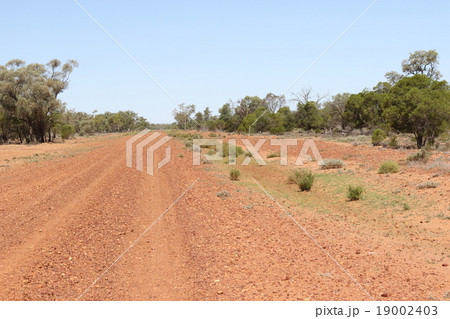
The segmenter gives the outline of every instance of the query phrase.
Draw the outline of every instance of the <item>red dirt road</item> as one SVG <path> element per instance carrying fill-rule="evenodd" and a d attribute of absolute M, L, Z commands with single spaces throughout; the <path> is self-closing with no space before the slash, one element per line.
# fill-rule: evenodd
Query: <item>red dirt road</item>
<path fill-rule="evenodd" d="M 377 300 L 428 300 L 430 296 L 442 297 L 449 289 L 448 267 L 424 262 L 412 248 L 354 228 L 345 221 L 338 222 L 306 210 L 294 218 L 347 270 L 347 275 L 257 186 L 248 188 L 229 181 L 227 177 L 208 166 L 193 167 L 191 153 L 183 148 L 180 142 L 172 139 L 172 162 L 151 176 L 125 166 L 125 142 L 127 138 L 105 139 L 102 147 L 71 157 L 16 166 L 0 172 L 0 300 L 75 300 L 81 296 L 80 300 L 371 300 L 370 296 Z M 109 269 L 115 260 L 194 182 L 195 183 L 128 252 Z M 225 189 L 232 195 L 224 200 L 215 195 Z M 264 188 L 264 178 L 254 171 L 255 178 L 260 179 Z M 86 291 L 106 269 L 110 270 Z M 387 258 L 386 249 L 392 252 Z"/>

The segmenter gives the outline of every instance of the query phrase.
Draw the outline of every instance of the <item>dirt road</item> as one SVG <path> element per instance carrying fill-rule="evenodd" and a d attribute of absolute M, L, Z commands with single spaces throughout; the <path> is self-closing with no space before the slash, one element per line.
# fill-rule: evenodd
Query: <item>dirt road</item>
<path fill-rule="evenodd" d="M 449 290 L 448 268 L 438 264 L 426 264 L 409 248 L 357 230 L 344 221 L 338 223 L 324 216 L 305 210 L 296 219 L 336 260 L 329 258 L 258 186 L 244 187 L 228 180 L 227 176 L 209 166 L 193 167 L 191 155 L 177 140 L 171 140 L 173 161 L 152 177 L 125 166 L 125 142 L 127 137 L 104 140 L 101 147 L 70 157 L 26 164 L 0 171 L 0 300 L 146 300 L 348 300 L 393 299 L 398 300 L 440 298 Z M 195 183 L 127 253 L 111 267 L 118 257 L 194 182 Z M 217 193 L 226 189 L 231 196 L 224 199 L 217 197 Z M 261 178 L 264 188 L 264 178 L 255 171 L 255 178 Z M 397 252 L 386 257 L 386 249 Z M 348 272 L 342 271 L 337 262 Z"/>

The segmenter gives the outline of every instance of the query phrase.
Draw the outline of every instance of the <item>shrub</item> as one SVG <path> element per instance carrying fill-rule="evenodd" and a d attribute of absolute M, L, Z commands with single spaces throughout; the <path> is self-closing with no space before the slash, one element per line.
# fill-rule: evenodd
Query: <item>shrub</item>
<path fill-rule="evenodd" d="M 365 190 L 364 189 L 362 186 L 353 186 L 349 185 L 347 191 L 347 196 L 348 200 L 353 201 L 360 200 Z"/>
<path fill-rule="evenodd" d="M 403 210 L 410 210 L 410 206 L 406 203 L 404 203 L 403 206 Z"/>
<path fill-rule="evenodd" d="M 213 133 L 209 133 L 208 136 L 211 137 L 217 137 L 217 134 Z"/>
<path fill-rule="evenodd" d="M 432 181 L 427 181 L 422 183 L 421 183 L 417 185 L 418 190 L 419 189 L 436 188 L 439 186 L 439 183 Z"/>
<path fill-rule="evenodd" d="M 271 158 L 280 157 L 280 153 L 276 152 L 274 153 L 269 154 L 268 153 L 267 158 Z"/>
<path fill-rule="evenodd" d="M 375 130 L 374 130 L 371 137 L 373 146 L 377 146 L 387 137 L 386 133 L 382 130 L 381 129 L 377 129 Z"/>
<path fill-rule="evenodd" d="M 246 151 L 245 153 L 244 151 L 244 155 L 247 157 L 252 157 L 253 155 L 250 151 Z"/>
<path fill-rule="evenodd" d="M 288 177 L 288 183 L 291 184 L 299 184 L 299 180 L 301 176 L 301 171 L 299 170 L 294 170 Z"/>
<path fill-rule="evenodd" d="M 427 163 L 429 159 L 430 154 L 426 150 L 422 150 L 414 154 L 410 154 L 407 158 L 407 161 L 410 162 L 420 162 Z"/>
<path fill-rule="evenodd" d="M 382 174 L 397 173 L 399 170 L 399 166 L 397 162 L 393 161 L 386 161 L 382 163 L 378 170 L 378 174 Z"/>
<path fill-rule="evenodd" d="M 225 157 L 229 156 L 230 148 L 228 143 L 223 143 L 223 157 Z M 239 156 L 243 154 L 244 153 L 243 149 L 239 146 L 236 146 L 236 156 Z"/>
<path fill-rule="evenodd" d="M 229 192 L 225 190 L 221 191 L 216 194 L 216 196 L 222 198 L 220 199 L 224 199 L 231 196 Z"/>
<path fill-rule="evenodd" d="M 294 170 L 290 176 L 288 178 L 288 183 L 292 183 L 298 185 L 301 191 L 310 191 L 314 182 L 315 176 L 310 170 L 304 169 L 300 170 Z"/>
<path fill-rule="evenodd" d="M 399 147 L 398 142 L 396 136 L 392 136 L 390 139 L 388 144 L 390 148 L 397 149 Z"/>
<path fill-rule="evenodd" d="M 238 180 L 240 175 L 240 171 L 236 169 L 232 169 L 230 172 L 230 179 L 236 181 Z"/>
<path fill-rule="evenodd" d="M 73 126 L 71 125 L 63 125 L 61 128 L 61 138 L 64 140 L 66 140 L 70 138 L 75 132 L 75 130 Z"/>
<path fill-rule="evenodd" d="M 321 167 L 323 169 L 328 169 L 341 168 L 344 166 L 344 162 L 342 160 L 338 159 L 324 159 L 323 164 Z"/>

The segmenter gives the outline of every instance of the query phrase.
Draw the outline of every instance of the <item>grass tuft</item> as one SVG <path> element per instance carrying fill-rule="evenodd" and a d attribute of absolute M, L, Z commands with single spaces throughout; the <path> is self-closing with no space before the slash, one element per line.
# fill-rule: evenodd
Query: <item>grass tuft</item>
<path fill-rule="evenodd" d="M 301 191 L 310 191 L 314 182 L 315 178 L 314 174 L 309 170 L 307 169 L 303 169 L 299 170 L 294 170 L 290 176 L 288 178 L 288 183 L 294 184 L 298 185 Z"/>
<path fill-rule="evenodd" d="M 353 186 L 349 185 L 347 189 L 347 197 L 349 201 L 355 201 L 361 199 L 364 192 L 365 191 L 363 187 L 361 186 Z"/>
<path fill-rule="evenodd" d="M 240 174 L 241 174 L 239 170 L 233 168 L 232 170 L 231 168 L 230 175 L 230 179 L 236 181 L 239 179 Z"/>
<path fill-rule="evenodd" d="M 338 159 L 324 159 L 323 163 L 321 166 L 322 169 L 332 169 L 341 168 L 344 166 L 344 162 L 342 160 Z"/>
<path fill-rule="evenodd" d="M 397 162 L 393 161 L 386 161 L 382 163 L 378 170 L 378 174 L 382 174 L 397 173 L 399 170 L 399 166 Z"/>
<path fill-rule="evenodd" d="M 427 163 L 429 160 L 430 154 L 426 150 L 422 150 L 416 153 L 412 154 L 411 154 L 407 157 L 407 161 L 410 162 L 420 162 Z"/>
<path fill-rule="evenodd" d="M 417 188 L 420 189 L 437 188 L 439 185 L 439 183 L 432 181 L 427 181 L 422 183 L 421 183 L 417 185 Z"/>

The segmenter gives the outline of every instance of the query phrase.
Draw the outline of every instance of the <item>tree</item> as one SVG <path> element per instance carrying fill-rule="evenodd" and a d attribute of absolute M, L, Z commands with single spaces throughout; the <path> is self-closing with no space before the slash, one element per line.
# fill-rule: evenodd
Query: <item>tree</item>
<path fill-rule="evenodd" d="M 264 99 L 263 98 L 263 103 L 267 108 L 270 112 L 274 113 L 278 111 L 281 107 L 285 106 L 286 100 L 284 96 L 285 95 L 278 96 L 272 93 L 268 93 Z"/>
<path fill-rule="evenodd" d="M 426 51 L 422 50 L 411 53 L 408 59 L 402 62 L 402 70 L 405 74 L 410 75 L 415 75 L 420 74 L 425 75 L 429 78 L 435 80 L 439 80 L 441 76 L 440 72 L 436 68 L 439 63 L 438 60 L 438 53 L 434 50 Z"/>
<path fill-rule="evenodd" d="M 395 85 L 395 84 L 404 76 L 395 71 L 390 71 L 385 74 L 385 77 L 388 81 L 391 86 Z"/>
<path fill-rule="evenodd" d="M 173 115 L 176 121 L 179 128 L 183 128 L 186 130 L 191 121 L 191 117 L 195 112 L 195 105 L 187 105 L 187 106 L 183 103 L 178 106 L 178 109 L 173 110 Z"/>
<path fill-rule="evenodd" d="M 286 106 L 284 106 L 279 109 L 277 113 L 282 120 L 282 127 L 283 125 L 285 131 L 289 131 L 288 132 L 293 130 L 295 126 L 295 114 Z"/>
<path fill-rule="evenodd" d="M 257 109 L 261 107 L 266 108 L 266 105 L 265 105 L 263 100 L 257 96 L 249 97 L 251 96 L 246 96 L 239 102 L 239 106 L 235 108 L 235 114 L 242 120 L 248 115 L 253 112 Z"/>
<path fill-rule="evenodd" d="M 414 134 L 418 149 L 422 148 L 427 142 L 433 143 L 436 137 L 444 131 L 450 121 L 450 88 L 446 81 L 434 81 L 425 75 L 420 74 L 410 77 L 406 77 L 401 80 L 392 88 L 388 97 L 385 102 L 385 110 L 383 114 L 390 124 L 392 128 L 400 132 L 410 133 Z"/>
<path fill-rule="evenodd" d="M 321 117 L 319 109 L 316 102 L 310 101 L 303 105 L 300 101 L 297 105 L 296 120 L 298 127 L 307 130 L 316 130 L 322 127 L 323 122 L 323 118 Z"/>
<path fill-rule="evenodd" d="M 334 128 L 338 127 L 344 131 L 346 125 L 344 117 L 345 109 L 348 100 L 351 95 L 350 93 L 341 93 L 343 94 L 338 94 L 334 96 L 328 101 L 324 103 L 324 112 L 327 118 L 327 123 L 328 128 Z"/>
<path fill-rule="evenodd" d="M 11 137 L 18 137 L 21 142 L 24 138 L 27 142 L 36 141 L 43 142 L 52 140 L 53 136 L 52 131 L 60 117 L 59 115 L 63 109 L 62 102 L 58 99 L 58 95 L 68 87 L 70 75 L 74 68 L 78 66 L 77 61 L 71 60 L 62 65 L 60 61 L 55 59 L 44 65 L 36 63 L 27 65 L 24 61 L 16 59 L 8 62 L 5 66 L 0 68 L 0 106 L 2 110 L 2 140 L 7 143 Z"/>

